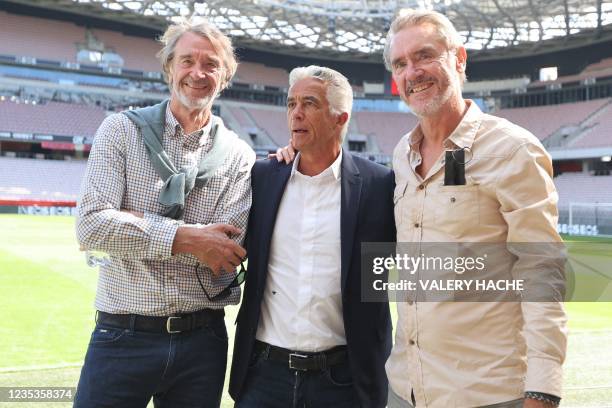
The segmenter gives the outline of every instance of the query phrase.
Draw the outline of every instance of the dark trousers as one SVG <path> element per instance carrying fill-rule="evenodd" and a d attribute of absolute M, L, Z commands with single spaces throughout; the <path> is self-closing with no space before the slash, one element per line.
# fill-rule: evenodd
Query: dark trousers
<path fill-rule="evenodd" d="M 348 362 L 333 366 L 323 370 L 303 371 L 289 369 L 288 364 L 266 359 L 264 353 L 253 356 L 242 395 L 235 405 L 236 408 L 318 408 L 322 407 L 345 408 L 359 407 Z"/>
<path fill-rule="evenodd" d="M 220 404 L 226 368 L 228 340 L 224 321 L 222 317 L 212 321 L 209 325 L 192 331 L 173 334 L 140 332 L 97 325 L 92 334 L 82 370 L 73 407 L 82 408 L 96 407 L 129 408 L 146 407 L 152 397 L 155 407 L 189 407 L 218 408 Z"/>

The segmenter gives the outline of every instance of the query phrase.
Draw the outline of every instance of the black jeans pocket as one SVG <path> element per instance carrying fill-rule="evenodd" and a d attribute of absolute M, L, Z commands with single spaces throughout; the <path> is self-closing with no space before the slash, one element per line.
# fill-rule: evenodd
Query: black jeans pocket
<path fill-rule="evenodd" d="M 333 385 L 340 386 L 351 386 L 353 383 L 353 379 L 349 364 L 345 362 L 344 364 L 340 364 L 329 367 L 325 372 L 327 378 Z"/>
<path fill-rule="evenodd" d="M 128 333 L 127 329 L 102 326 L 97 326 L 92 333 L 90 341 L 90 345 L 101 345 L 112 344 L 117 342 L 121 339 Z"/>
<path fill-rule="evenodd" d="M 227 330 L 225 324 L 226 323 L 222 320 L 218 322 L 213 322 L 207 326 L 206 325 L 206 329 L 211 335 L 219 340 L 226 342 L 228 341 L 228 337 Z"/>

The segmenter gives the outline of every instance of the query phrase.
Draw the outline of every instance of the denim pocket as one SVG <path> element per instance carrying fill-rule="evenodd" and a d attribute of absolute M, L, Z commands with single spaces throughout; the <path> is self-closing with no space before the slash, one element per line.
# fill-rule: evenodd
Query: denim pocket
<path fill-rule="evenodd" d="M 329 367 L 325 372 L 325 374 L 328 379 L 333 385 L 340 386 L 351 386 L 353 383 L 353 379 L 349 364 L 345 363 Z"/>
<path fill-rule="evenodd" d="M 216 322 L 211 324 L 206 327 L 207 330 L 211 335 L 219 340 L 227 342 L 228 340 L 228 336 L 226 328 L 224 321 L 220 321 L 222 322 Z"/>
<path fill-rule="evenodd" d="M 127 329 L 115 328 L 99 326 L 94 329 L 90 340 L 90 344 L 95 345 L 109 344 L 114 343 L 120 340 L 128 331 Z"/>

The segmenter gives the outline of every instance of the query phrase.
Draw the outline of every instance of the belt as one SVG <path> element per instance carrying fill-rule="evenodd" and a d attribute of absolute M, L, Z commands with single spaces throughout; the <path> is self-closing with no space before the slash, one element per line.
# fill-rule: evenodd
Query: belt
<path fill-rule="evenodd" d="M 206 326 L 214 320 L 219 319 L 223 320 L 224 314 L 224 310 L 202 309 L 202 310 L 186 314 L 165 317 L 159 316 L 147 316 L 132 314 L 112 314 L 97 310 L 96 323 L 112 327 L 128 329 L 138 331 L 157 333 L 175 333 L 186 332 Z"/>
<path fill-rule="evenodd" d="M 347 362 L 348 360 L 348 355 L 346 346 L 338 346 L 328 350 L 318 353 L 294 351 L 272 345 L 256 340 L 254 350 L 254 352 L 266 359 L 283 363 L 288 364 L 289 368 L 300 371 L 317 370 L 323 370 L 329 367 Z"/>

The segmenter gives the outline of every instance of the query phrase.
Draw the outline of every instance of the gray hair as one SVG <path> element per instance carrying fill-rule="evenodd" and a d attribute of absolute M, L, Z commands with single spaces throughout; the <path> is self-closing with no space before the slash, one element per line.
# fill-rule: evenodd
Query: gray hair
<path fill-rule="evenodd" d="M 353 99 L 353 92 L 347 78 L 339 72 L 327 67 L 311 65 L 312 66 L 294 68 L 289 75 L 289 83 L 290 89 L 297 82 L 303 79 L 310 78 L 315 78 L 321 80 L 327 85 L 326 94 L 327 100 L 332 114 L 338 115 L 347 112 L 348 118 L 341 132 L 341 142 L 347 134 L 352 109 Z"/>
<path fill-rule="evenodd" d="M 209 40 L 216 52 L 220 54 L 224 70 L 221 84 L 223 89 L 227 86 L 236 72 L 238 64 L 230 38 L 223 34 L 219 29 L 203 18 L 196 19 L 184 19 L 177 23 L 170 25 L 159 40 L 163 47 L 157 54 L 157 56 L 161 63 L 165 80 L 169 83 L 169 75 L 170 65 L 173 59 L 176 45 L 183 34 L 190 32 L 200 36 Z"/>
<path fill-rule="evenodd" d="M 461 37 L 449 19 L 444 15 L 438 12 L 430 10 L 423 10 L 403 9 L 393 21 L 387 34 L 383 55 L 385 66 L 391 72 L 391 58 L 390 53 L 391 43 L 394 35 L 407 27 L 425 24 L 431 24 L 435 29 L 437 34 L 446 46 L 447 50 L 452 51 L 464 45 Z M 461 83 L 466 82 L 465 70 L 462 74 Z"/>

